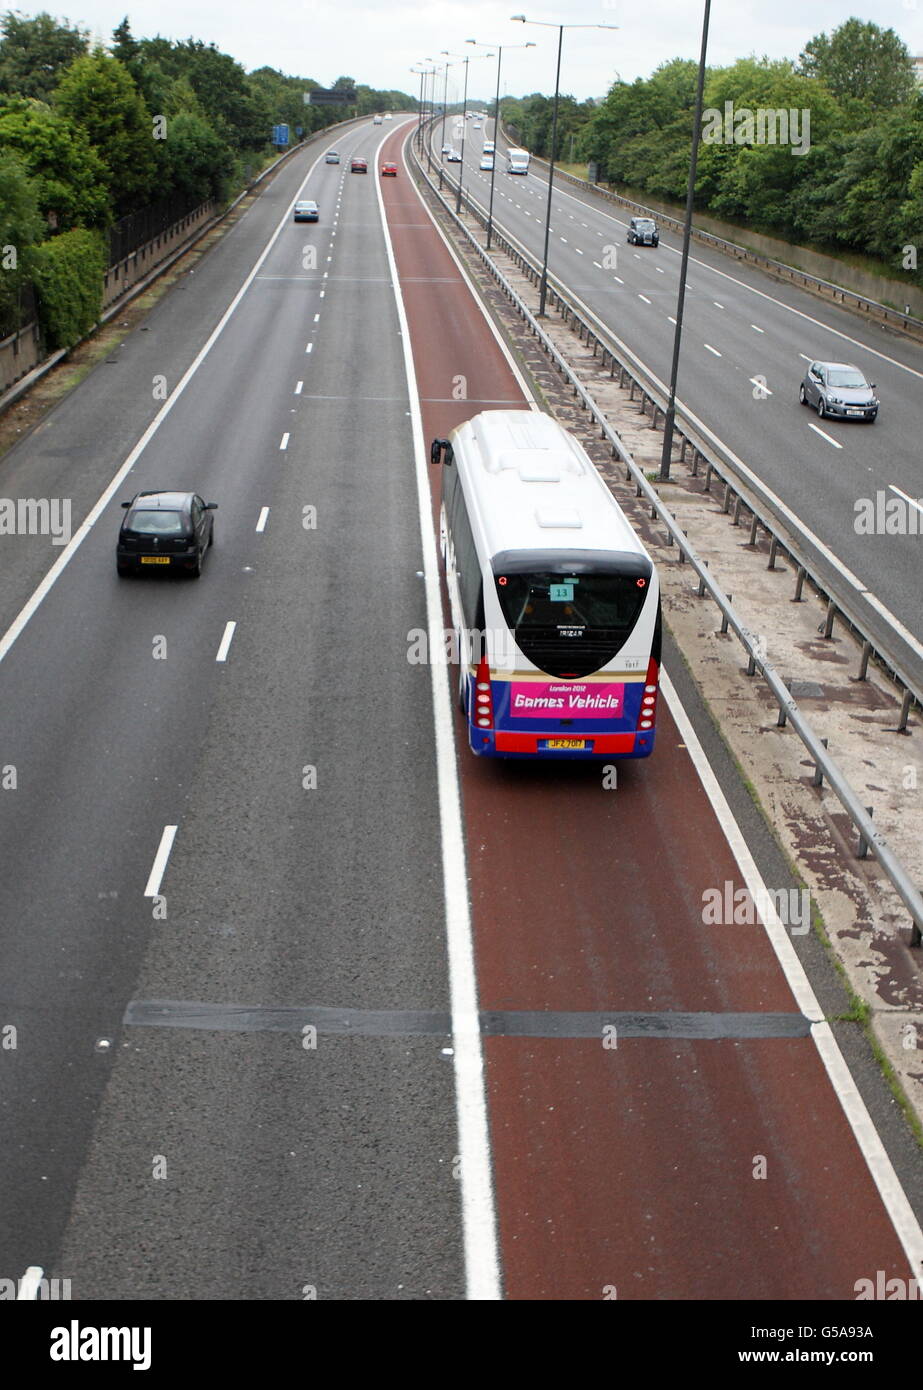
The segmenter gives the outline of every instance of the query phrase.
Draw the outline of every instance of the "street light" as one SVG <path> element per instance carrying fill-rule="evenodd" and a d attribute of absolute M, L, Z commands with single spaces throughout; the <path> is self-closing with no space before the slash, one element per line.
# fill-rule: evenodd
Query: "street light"
<path fill-rule="evenodd" d="M 687 193 L 672 362 L 669 400 L 664 420 L 664 433 L 660 472 L 660 480 L 669 480 L 675 415 L 675 402 L 688 261 L 690 244 L 697 162 L 702 118 L 703 93 L 710 10 L 710 0 L 705 0 L 700 58 L 697 81 L 693 136 Z"/>
<path fill-rule="evenodd" d="M 467 43 L 477 46 L 496 47 L 498 56 L 494 119 L 494 156 L 492 162 L 490 183 L 489 210 L 487 229 L 486 250 L 490 251 L 491 247 L 492 227 L 492 211 L 494 196 L 494 184 L 499 132 L 499 111 L 500 77 L 503 47 L 523 49 L 536 46 L 535 42 L 529 41 L 521 45 L 495 45 L 480 43 L 473 39 L 468 39 Z"/>
<path fill-rule="evenodd" d="M 557 24 L 541 21 L 530 21 L 523 15 L 510 16 L 513 21 L 546 27 L 558 28 L 559 34 L 555 95 L 554 99 L 546 219 L 543 262 L 540 289 L 538 316 L 544 316 L 547 290 L 547 270 L 552 199 L 552 189 L 555 154 L 563 32 L 565 28 L 599 29 L 616 30 L 619 26 L 604 24 Z"/>

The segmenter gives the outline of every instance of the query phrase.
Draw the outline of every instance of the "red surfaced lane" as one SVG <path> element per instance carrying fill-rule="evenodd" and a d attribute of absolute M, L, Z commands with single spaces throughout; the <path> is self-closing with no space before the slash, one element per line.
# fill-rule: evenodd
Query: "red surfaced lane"
<path fill-rule="evenodd" d="M 909 1274 L 903 1252 L 810 1037 L 735 1035 L 733 1015 L 798 1015 L 794 1000 L 761 926 L 703 924 L 703 894 L 727 882 L 742 887 L 734 860 L 663 700 L 656 752 L 650 760 L 620 765 L 617 791 L 603 791 L 599 768 L 481 762 L 468 752 L 459 716 L 457 734 L 481 1010 L 540 1012 L 559 1037 L 491 1036 L 484 1040 L 504 1288 L 509 1298 L 600 1299 L 614 1286 L 619 1298 L 853 1298 L 859 1278 Z M 383 193 L 410 330 L 426 441 L 484 409 L 525 405 L 515 378 L 417 195 L 400 153 L 403 131 L 389 136 L 384 157 L 399 160 L 399 178 L 385 181 Z M 683 1013 L 715 1015 L 730 1035 L 713 1039 L 607 1034 L 600 1016 L 598 1037 L 569 1036 L 567 1014 L 610 1016 L 620 1012 L 668 1017 Z"/>

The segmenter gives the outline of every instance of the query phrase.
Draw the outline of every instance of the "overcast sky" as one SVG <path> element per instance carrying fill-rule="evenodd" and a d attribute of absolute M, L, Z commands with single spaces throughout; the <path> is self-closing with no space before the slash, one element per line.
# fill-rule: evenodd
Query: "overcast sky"
<path fill-rule="evenodd" d="M 419 80 L 408 69 L 429 57 L 439 62 L 441 52 L 477 54 L 466 39 L 514 45 L 534 40 L 536 49 L 504 52 L 502 89 L 516 96 L 535 91 L 554 92 L 557 30 L 511 22 L 510 14 L 522 12 L 519 0 L 423 0 L 419 4 L 390 0 L 221 0 L 66 0 L 60 5 L 1 4 L 31 16 L 44 10 L 83 26 L 105 42 L 127 11 L 135 37 L 199 38 L 232 55 L 249 70 L 266 65 L 328 85 L 344 74 L 376 88 L 419 91 Z M 523 7 L 528 20 L 619 26 L 616 32 L 590 29 L 565 31 L 561 89 L 581 99 L 604 95 L 617 75 L 626 81 L 650 74 L 659 64 L 674 57 L 699 58 L 703 0 L 557 0 L 552 5 Z M 852 16 L 895 29 L 913 54 L 923 54 L 923 0 L 712 0 L 708 62 L 722 65 L 749 55 L 796 58 L 812 35 L 833 29 Z M 469 66 L 469 96 L 492 97 L 496 78 L 495 62 L 480 60 Z"/>

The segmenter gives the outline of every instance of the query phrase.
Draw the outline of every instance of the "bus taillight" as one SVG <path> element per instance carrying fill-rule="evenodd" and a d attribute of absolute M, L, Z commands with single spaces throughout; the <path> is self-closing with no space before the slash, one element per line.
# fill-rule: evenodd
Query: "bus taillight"
<path fill-rule="evenodd" d="M 647 673 L 640 706 L 638 728 L 643 729 L 653 728 L 655 722 L 659 675 L 659 668 L 658 663 L 652 656 L 649 660 Z"/>
<path fill-rule="evenodd" d="M 489 664 L 483 656 L 476 669 L 473 707 L 471 717 L 475 726 L 481 728 L 491 728 L 494 723 L 494 717 Z"/>

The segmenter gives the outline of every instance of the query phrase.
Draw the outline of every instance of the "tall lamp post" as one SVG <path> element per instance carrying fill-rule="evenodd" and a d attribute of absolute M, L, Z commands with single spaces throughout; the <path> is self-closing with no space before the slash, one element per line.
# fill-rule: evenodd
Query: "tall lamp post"
<path fill-rule="evenodd" d="M 675 416 L 676 391 L 692 221 L 697 162 L 702 120 L 703 93 L 710 10 L 710 0 L 705 0 L 701 46 L 697 83 L 693 135 L 687 193 L 672 362 L 669 400 L 665 417 L 660 473 L 660 480 L 669 480 L 670 473 Z"/>
<path fill-rule="evenodd" d="M 521 45 L 498 45 L 482 43 L 473 39 L 465 41 L 472 45 L 496 48 L 498 57 L 495 101 L 494 112 L 494 155 L 491 169 L 488 222 L 487 226 L 486 249 L 491 250 L 492 226 L 492 212 L 494 196 L 494 184 L 499 132 L 499 111 L 500 77 L 503 47 L 522 49 L 536 46 L 535 42 L 529 41 Z"/>
<path fill-rule="evenodd" d="M 538 316 L 544 316 L 547 292 L 547 269 L 550 233 L 553 175 L 554 171 L 561 61 L 564 29 L 587 28 L 613 30 L 620 26 L 601 24 L 556 24 L 549 22 L 528 20 L 525 15 L 515 15 L 510 18 L 515 21 L 546 27 L 558 28 L 559 32 L 555 94 L 554 98 L 548 185 L 548 191 L 542 274 L 541 274 Z"/>

